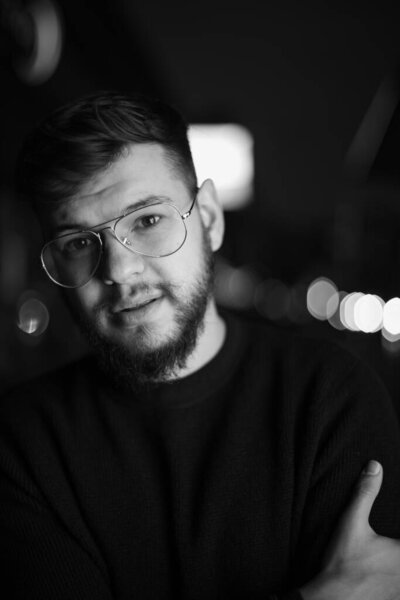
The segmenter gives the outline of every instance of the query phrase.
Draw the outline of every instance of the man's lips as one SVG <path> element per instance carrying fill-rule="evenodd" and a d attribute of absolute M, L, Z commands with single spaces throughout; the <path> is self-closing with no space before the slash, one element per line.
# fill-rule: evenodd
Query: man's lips
<path fill-rule="evenodd" d="M 122 327 L 124 331 L 131 328 L 135 328 L 140 324 L 159 318 L 163 311 L 159 309 L 163 306 L 163 295 L 154 295 L 122 301 L 112 306 L 108 317 L 110 323 L 117 327 Z"/>
<path fill-rule="evenodd" d="M 154 295 L 143 297 L 128 299 L 121 301 L 115 305 L 111 308 L 110 312 L 115 315 L 125 311 L 133 311 L 141 308 L 159 299 L 163 296 L 159 294 L 154 294 Z"/>

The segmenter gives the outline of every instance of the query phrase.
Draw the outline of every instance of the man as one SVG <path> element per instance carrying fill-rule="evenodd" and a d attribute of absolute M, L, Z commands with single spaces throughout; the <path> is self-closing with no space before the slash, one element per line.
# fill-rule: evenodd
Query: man
<path fill-rule="evenodd" d="M 382 477 L 364 474 L 359 492 L 344 515 L 324 561 L 322 557 L 362 466 L 373 457 L 385 467 L 385 482 L 373 508 L 371 523 L 379 535 L 400 535 L 400 439 L 394 411 L 379 381 L 354 358 L 325 342 L 306 340 L 218 311 L 213 294 L 213 256 L 223 241 L 223 216 L 213 183 L 208 179 L 198 187 L 183 120 L 176 111 L 160 102 L 131 94 L 101 93 L 77 101 L 56 111 L 38 127 L 24 146 L 18 170 L 18 188 L 34 202 L 46 238 L 40 258 L 49 277 L 64 290 L 65 299 L 94 350 L 94 355 L 29 383 L 9 394 L 0 404 L 0 536 L 2 580 L 10 590 L 8 598 L 73 599 L 170 599 L 300 598 L 300 586 L 305 600 L 357 597 L 378 584 L 380 600 L 400 591 L 396 567 L 399 563 L 397 542 L 372 534 L 367 519 Z"/>

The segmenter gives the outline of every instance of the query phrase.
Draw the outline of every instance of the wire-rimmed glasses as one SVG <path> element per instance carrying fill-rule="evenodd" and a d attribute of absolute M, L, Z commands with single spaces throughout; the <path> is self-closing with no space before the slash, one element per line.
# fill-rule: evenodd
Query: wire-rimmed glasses
<path fill-rule="evenodd" d="M 64 234 L 46 243 L 43 247 L 41 253 L 41 259 L 42 265 L 49 278 L 58 285 L 67 288 L 77 288 L 86 284 L 94 275 L 101 261 L 103 250 L 102 231 L 110 229 L 117 240 L 128 250 L 146 256 L 157 258 L 168 256 L 178 251 L 184 245 L 187 235 L 186 220 L 191 214 L 196 200 L 195 196 L 189 210 L 183 214 L 172 204 L 167 202 L 156 202 L 133 210 L 114 219 L 100 224 L 90 229 Z"/>

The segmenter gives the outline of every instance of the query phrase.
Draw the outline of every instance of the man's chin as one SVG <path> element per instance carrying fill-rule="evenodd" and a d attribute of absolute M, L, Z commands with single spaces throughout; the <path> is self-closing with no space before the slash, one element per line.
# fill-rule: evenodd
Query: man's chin
<path fill-rule="evenodd" d="M 105 371 L 116 387 L 131 391 L 152 384 L 168 381 L 177 377 L 182 369 L 186 366 L 187 360 L 195 347 L 197 338 L 197 330 L 192 330 L 189 335 L 179 335 L 175 338 L 162 339 L 146 329 L 142 328 L 136 332 L 134 343 L 110 340 L 92 333 L 89 337 L 89 341 L 99 362 L 101 369 Z"/>
<path fill-rule="evenodd" d="M 199 334 L 203 331 L 205 314 L 207 305 L 207 293 L 197 295 L 195 301 L 181 306 L 174 317 L 164 320 L 152 320 L 139 323 L 134 327 L 129 328 L 103 323 L 99 319 L 96 323 L 80 322 L 83 332 L 98 359 L 101 369 L 106 372 L 116 387 L 131 390 L 135 390 L 146 385 L 168 381 L 177 377 L 186 366 L 188 359 L 195 349 Z"/>
<path fill-rule="evenodd" d="M 162 351 L 164 347 L 174 346 L 179 336 L 179 332 L 177 326 L 173 327 L 171 322 L 167 323 L 147 323 L 137 324 L 135 328 L 124 330 L 120 329 L 108 331 L 99 337 L 108 345 L 114 348 L 118 347 L 120 351 L 131 357 L 132 360 L 141 360 L 149 354 L 156 352 Z"/>

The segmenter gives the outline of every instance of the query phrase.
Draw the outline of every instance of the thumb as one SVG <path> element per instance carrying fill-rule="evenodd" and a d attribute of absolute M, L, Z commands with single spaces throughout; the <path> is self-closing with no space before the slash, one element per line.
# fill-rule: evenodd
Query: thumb
<path fill-rule="evenodd" d="M 357 483 L 350 503 L 343 514 L 341 522 L 341 529 L 351 537 L 362 535 L 371 530 L 369 523 L 370 512 L 381 487 L 383 476 L 383 470 L 381 465 L 376 461 L 370 461 L 363 470 Z"/>
<path fill-rule="evenodd" d="M 369 524 L 369 518 L 372 507 L 381 487 L 383 475 L 383 470 L 381 464 L 375 461 L 370 461 L 363 470 L 357 482 L 350 502 L 340 518 L 329 544 L 324 554 L 323 561 L 324 568 L 330 568 L 338 562 L 342 562 L 344 557 L 353 555 L 355 550 L 362 548 L 365 543 L 367 543 L 367 538 L 373 531 Z"/>

